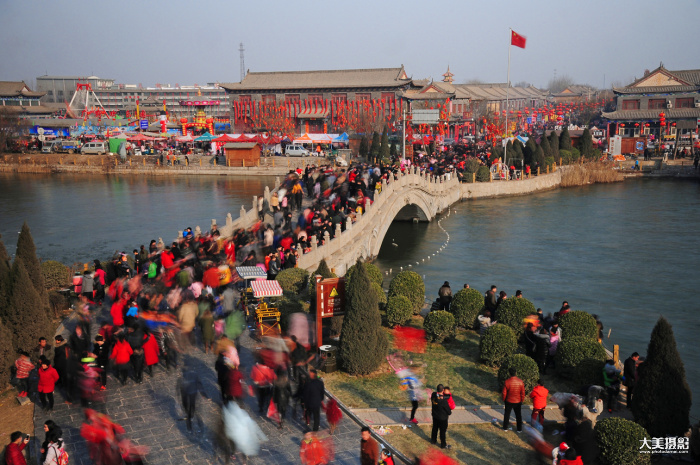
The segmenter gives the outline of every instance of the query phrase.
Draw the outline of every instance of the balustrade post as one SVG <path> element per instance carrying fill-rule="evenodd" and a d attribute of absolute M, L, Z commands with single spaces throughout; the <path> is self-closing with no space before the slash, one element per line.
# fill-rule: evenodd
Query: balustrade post
<path fill-rule="evenodd" d="M 342 233 L 342 228 L 340 223 L 337 223 L 335 229 L 335 233 L 334 237 L 337 238 L 339 238 Z"/>
<path fill-rule="evenodd" d="M 240 217 L 243 218 L 245 216 L 246 212 L 245 208 L 243 207 L 245 206 L 241 206 L 240 213 Z"/>
<path fill-rule="evenodd" d="M 352 229 L 352 220 L 349 216 L 347 219 L 346 217 L 346 232 Z"/>
<path fill-rule="evenodd" d="M 231 213 L 229 212 L 226 217 L 226 226 L 232 225 L 233 223 L 233 221 Z M 243 212 L 245 211 L 242 207 Z"/>
<path fill-rule="evenodd" d="M 330 240 L 330 233 L 328 231 L 324 231 L 324 244 L 329 244 Z"/>
<path fill-rule="evenodd" d="M 318 242 L 316 234 L 311 237 L 311 250 L 313 251 L 317 250 L 318 246 Z"/>
<path fill-rule="evenodd" d="M 364 210 L 365 214 L 368 210 L 371 204 L 371 202 L 369 198 L 366 198 L 365 201 Z"/>

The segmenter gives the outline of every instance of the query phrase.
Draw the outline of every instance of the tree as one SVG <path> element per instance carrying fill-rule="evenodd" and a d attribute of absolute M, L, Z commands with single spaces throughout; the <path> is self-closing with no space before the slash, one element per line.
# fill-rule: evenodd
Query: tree
<path fill-rule="evenodd" d="M 0 309 L 7 308 L 9 305 L 9 301 L 11 293 L 11 277 L 10 272 L 11 268 L 9 255 L 2 240 L 0 234 Z"/>
<path fill-rule="evenodd" d="M 683 436 L 690 426 L 689 415 L 691 404 L 691 392 L 686 379 L 684 365 L 678 352 L 674 335 L 671 325 L 662 315 L 653 329 L 648 347 L 646 361 L 640 366 L 639 381 L 634 390 L 631 406 L 635 421 L 645 428 L 652 437 Z"/>
<path fill-rule="evenodd" d="M 16 113 L 12 112 L 6 107 L 0 107 L 0 152 L 13 152 L 17 150 L 15 142 L 18 136 L 29 128 L 27 120 L 18 117 Z"/>
<path fill-rule="evenodd" d="M 345 371 L 353 375 L 366 375 L 376 370 L 382 362 L 388 350 L 388 340 L 381 326 L 381 316 L 378 309 L 377 296 L 371 289 L 370 281 L 364 266 L 357 266 L 353 274 L 353 278 L 348 284 L 346 289 L 345 316 L 340 336 L 339 358 Z M 361 265 L 362 261 L 358 260 L 357 265 Z"/>
<path fill-rule="evenodd" d="M 543 149 L 541 145 L 537 145 L 536 151 L 535 154 L 534 163 L 533 167 L 540 166 L 540 167 L 544 166 L 545 155 Z"/>
<path fill-rule="evenodd" d="M 564 75 L 552 78 L 548 84 L 548 89 L 552 94 L 560 93 L 568 87 L 574 84 L 574 80 L 569 76 Z"/>
<path fill-rule="evenodd" d="M 0 346 L 0 389 L 4 390 L 5 385 L 10 378 L 10 368 L 15 360 L 16 354 L 14 345 L 12 332 L 6 326 L 0 318 L 0 340 L 4 342 Z"/>
<path fill-rule="evenodd" d="M 546 136 L 543 135 L 540 145 L 543 151 L 544 157 L 546 157 L 553 156 L 549 140 Z"/>
<path fill-rule="evenodd" d="M 390 155 L 390 151 L 388 139 L 388 131 L 386 126 L 385 126 L 382 133 L 379 154 L 379 159 L 383 161 L 389 160 Z"/>
<path fill-rule="evenodd" d="M 562 150 L 569 150 L 569 151 L 573 148 L 570 135 L 568 129 L 565 125 L 559 137 L 559 149 Z"/>
<path fill-rule="evenodd" d="M 380 145 L 380 138 L 379 133 L 375 131 L 373 134 L 369 154 L 372 159 L 376 159 L 379 155 Z"/>
<path fill-rule="evenodd" d="M 590 158 L 593 153 L 593 142 L 591 134 L 589 129 L 585 128 L 582 134 L 579 144 L 579 149 L 582 157 L 586 158 Z"/>
<path fill-rule="evenodd" d="M 554 161 L 558 160 L 559 156 L 559 138 L 555 130 L 552 130 L 549 137 L 549 143 L 551 151 L 551 156 L 556 160 Z"/>
<path fill-rule="evenodd" d="M 15 260 L 21 258 L 33 285 L 39 296 L 42 308 L 46 311 L 47 315 L 51 313 L 49 304 L 48 293 L 45 287 L 44 279 L 39 260 L 36 254 L 36 248 L 29 228 L 26 222 L 24 222 L 18 238 Z"/>
<path fill-rule="evenodd" d="M 368 142 L 366 136 L 363 135 L 360 142 L 359 151 L 359 156 L 366 159 L 368 155 L 369 151 Z"/>
<path fill-rule="evenodd" d="M 395 141 L 392 141 L 390 147 L 389 155 L 392 159 L 393 158 L 397 156 L 397 146 Z"/>
<path fill-rule="evenodd" d="M 8 306 L 0 311 L 0 317 L 12 334 L 15 348 L 29 351 L 37 342 L 38 338 L 42 336 L 50 338 L 53 334 L 49 317 L 42 305 L 41 298 L 32 284 L 31 279 L 25 265 L 23 258 L 18 256 L 13 262 L 11 273 L 11 295 Z"/>
<path fill-rule="evenodd" d="M 534 139 L 534 137 L 530 137 L 525 145 L 524 151 L 523 152 L 525 165 L 532 166 L 535 164 L 535 159 L 536 155 L 537 145 Z"/>

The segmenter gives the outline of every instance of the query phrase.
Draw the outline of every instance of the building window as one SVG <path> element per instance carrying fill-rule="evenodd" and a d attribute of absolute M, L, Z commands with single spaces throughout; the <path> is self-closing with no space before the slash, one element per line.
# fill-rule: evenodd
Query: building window
<path fill-rule="evenodd" d="M 666 108 L 666 100 L 664 99 L 650 99 L 648 102 L 648 109 L 662 109 Z"/>
<path fill-rule="evenodd" d="M 239 97 L 239 101 L 242 103 L 248 103 L 252 102 L 252 98 L 251 95 L 240 95 Z"/>
<path fill-rule="evenodd" d="M 392 92 L 384 92 L 381 94 L 381 98 L 384 102 L 388 103 L 394 100 L 395 98 L 395 94 Z"/>
<path fill-rule="evenodd" d="M 292 105 L 301 101 L 300 96 L 299 94 L 285 94 L 285 103 L 288 105 Z"/>
<path fill-rule="evenodd" d="M 309 101 L 313 103 L 314 102 L 319 102 L 319 103 L 323 101 L 323 95 L 321 94 L 309 94 L 308 97 Z"/>
<path fill-rule="evenodd" d="M 356 101 L 360 102 L 365 101 L 370 101 L 371 99 L 371 94 L 369 93 L 356 93 Z"/>
<path fill-rule="evenodd" d="M 343 93 L 336 93 L 332 94 L 332 100 L 336 103 L 346 103 L 347 101 L 347 94 Z"/>
<path fill-rule="evenodd" d="M 640 101 L 638 100 L 623 100 L 622 105 L 622 110 L 638 110 L 640 107 Z"/>
<path fill-rule="evenodd" d="M 274 94 L 265 94 L 263 95 L 262 96 L 262 100 L 264 104 L 269 105 L 275 105 L 276 103 L 276 95 Z"/>
<path fill-rule="evenodd" d="M 675 101 L 675 107 L 678 108 L 693 108 L 694 106 L 694 98 L 690 97 L 692 98 L 676 98 Z"/>

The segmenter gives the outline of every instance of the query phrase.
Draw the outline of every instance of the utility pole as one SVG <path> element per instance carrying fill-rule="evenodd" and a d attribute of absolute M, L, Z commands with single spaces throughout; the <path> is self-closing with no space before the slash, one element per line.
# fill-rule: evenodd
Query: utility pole
<path fill-rule="evenodd" d="M 244 45 L 241 41 L 239 48 L 240 56 L 240 82 L 244 79 L 246 74 L 245 69 L 245 61 L 244 56 L 245 48 L 244 50 Z"/>

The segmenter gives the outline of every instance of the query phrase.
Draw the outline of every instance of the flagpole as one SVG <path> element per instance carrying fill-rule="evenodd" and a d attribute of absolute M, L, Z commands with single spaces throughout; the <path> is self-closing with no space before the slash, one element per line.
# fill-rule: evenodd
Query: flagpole
<path fill-rule="evenodd" d="M 511 49 L 512 37 L 512 29 L 508 28 L 511 32 L 509 39 L 508 52 L 507 84 L 506 91 L 506 102 L 505 125 L 504 134 L 507 139 L 508 129 L 508 120 L 509 102 L 510 72 Z M 507 161 L 507 140 L 504 148 L 504 158 L 503 163 L 506 164 L 506 169 L 508 168 Z"/>

